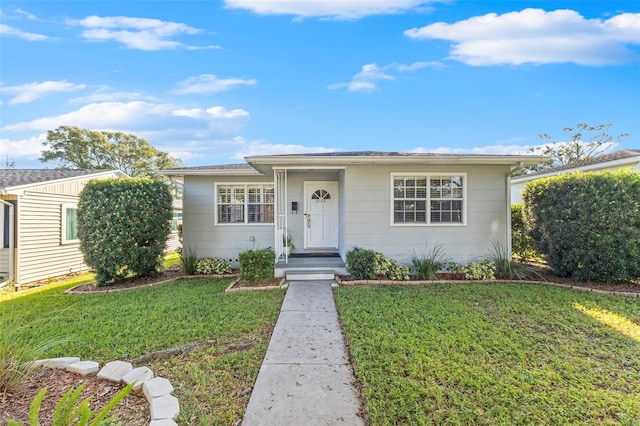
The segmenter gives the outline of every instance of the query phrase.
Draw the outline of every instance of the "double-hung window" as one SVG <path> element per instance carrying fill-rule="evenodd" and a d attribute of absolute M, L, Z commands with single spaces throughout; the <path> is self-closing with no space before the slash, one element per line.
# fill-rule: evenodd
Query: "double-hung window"
<path fill-rule="evenodd" d="M 273 184 L 220 184 L 216 186 L 216 224 L 253 224 L 274 223 L 274 188 Z"/>
<path fill-rule="evenodd" d="M 443 225 L 456 224 L 461 225 L 465 224 L 466 174 L 392 174 L 392 200 L 391 225 Z"/>
<path fill-rule="evenodd" d="M 61 244 L 73 243 L 78 242 L 77 221 L 77 213 L 78 209 L 76 204 L 62 204 L 61 209 Z"/>

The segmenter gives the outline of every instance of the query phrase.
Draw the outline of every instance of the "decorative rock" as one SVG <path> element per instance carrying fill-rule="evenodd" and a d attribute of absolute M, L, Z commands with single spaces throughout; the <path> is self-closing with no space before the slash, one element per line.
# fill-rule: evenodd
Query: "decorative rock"
<path fill-rule="evenodd" d="M 98 372 L 100 367 L 98 362 L 92 361 L 80 361 L 69 365 L 66 368 L 67 371 L 80 374 L 80 375 L 85 376 L 96 373 Z"/>
<path fill-rule="evenodd" d="M 61 357 L 57 358 L 53 358 L 45 360 L 43 364 L 45 368 L 46 367 L 56 369 L 63 369 L 72 364 L 80 361 L 80 357 Z"/>
<path fill-rule="evenodd" d="M 157 420 L 152 420 L 149 424 L 149 426 L 177 426 L 177 424 L 174 420 L 170 419 L 161 419 Z"/>
<path fill-rule="evenodd" d="M 166 379 L 161 377 L 156 377 L 143 383 L 143 393 L 149 402 L 156 398 L 168 395 L 173 391 L 173 387 L 170 382 Z"/>
<path fill-rule="evenodd" d="M 133 370 L 131 363 L 120 361 L 113 361 L 106 364 L 97 374 L 98 378 L 105 379 L 114 382 L 120 382 L 125 375 Z"/>
<path fill-rule="evenodd" d="M 129 384 L 135 382 L 133 389 L 133 391 L 138 391 L 142 389 L 143 383 L 154 378 L 154 372 L 147 367 L 139 367 L 134 369 L 125 375 L 122 380 L 125 384 Z"/>
<path fill-rule="evenodd" d="M 150 412 L 152 420 L 169 419 L 174 419 L 179 413 L 179 404 L 177 398 L 171 395 L 166 395 L 154 398 L 150 401 Z"/>
<path fill-rule="evenodd" d="M 250 395 L 253 389 L 250 385 L 249 387 L 244 388 L 240 393 L 239 396 L 241 396 L 241 397 Z"/>

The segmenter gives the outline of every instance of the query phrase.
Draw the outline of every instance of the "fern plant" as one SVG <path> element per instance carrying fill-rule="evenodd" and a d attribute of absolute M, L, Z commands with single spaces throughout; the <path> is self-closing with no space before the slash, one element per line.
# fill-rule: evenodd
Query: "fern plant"
<path fill-rule="evenodd" d="M 114 409 L 118 403 L 128 395 L 133 388 L 134 383 L 131 383 L 121 390 L 107 403 L 103 409 L 96 413 L 90 407 L 90 397 L 80 401 L 80 397 L 83 391 L 84 385 L 71 389 L 64 394 L 55 406 L 51 422 L 51 426 L 105 426 L 111 424 L 113 418 L 107 418 L 108 413 Z M 32 402 L 29 411 L 29 423 L 26 425 L 10 419 L 7 420 L 7 426 L 40 426 L 40 409 L 47 391 L 45 386 L 36 396 Z"/>

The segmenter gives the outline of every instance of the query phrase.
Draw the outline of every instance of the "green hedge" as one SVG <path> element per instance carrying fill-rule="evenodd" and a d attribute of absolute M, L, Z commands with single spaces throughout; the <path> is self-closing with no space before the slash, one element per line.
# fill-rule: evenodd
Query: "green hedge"
<path fill-rule="evenodd" d="M 387 257 L 382 254 L 369 249 L 354 248 L 346 253 L 347 271 L 354 279 L 372 280 L 380 277 L 392 280 L 409 280 L 409 268 Z"/>
<path fill-rule="evenodd" d="M 269 247 L 265 249 L 243 251 L 239 253 L 240 269 L 240 278 L 249 281 L 256 281 L 265 280 L 273 277 L 274 273 L 275 251 Z"/>
<path fill-rule="evenodd" d="M 640 277 L 640 174 L 629 171 L 586 173 L 579 172 L 542 179 L 528 183 L 523 194 L 524 206 L 524 218 L 528 232 L 532 237 L 539 251 L 546 255 L 548 263 L 558 275 L 584 281 L 592 280 L 608 282 L 624 281 Z"/>
<path fill-rule="evenodd" d="M 81 192 L 78 207 L 78 234 L 85 261 L 95 272 L 98 285 L 106 285 L 129 276 L 146 276 L 153 275 L 162 268 L 162 257 L 167 237 L 170 231 L 170 221 L 172 217 L 172 198 L 168 188 L 164 183 L 148 178 L 122 178 L 89 182 Z"/>

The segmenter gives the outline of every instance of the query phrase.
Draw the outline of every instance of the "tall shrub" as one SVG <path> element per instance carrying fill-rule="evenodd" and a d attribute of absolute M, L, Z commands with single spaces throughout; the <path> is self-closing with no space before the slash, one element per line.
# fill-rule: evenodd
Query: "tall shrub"
<path fill-rule="evenodd" d="M 162 255 L 170 228 L 172 198 L 168 187 L 162 182 L 148 178 L 127 178 L 121 179 L 90 181 L 81 192 L 78 207 L 78 234 L 85 261 L 95 272 L 98 285 L 106 285 L 130 275 L 137 276 L 146 276 L 153 275 L 162 268 Z"/>
<path fill-rule="evenodd" d="M 269 279 L 274 276 L 274 271 L 275 253 L 273 249 L 269 248 L 252 250 L 243 251 L 239 253 L 240 269 L 240 278 L 249 281 L 255 282 Z"/>
<path fill-rule="evenodd" d="M 608 282 L 623 281 L 640 277 L 640 174 L 626 171 L 599 173 L 584 173 L 580 172 L 552 177 L 531 182 L 527 185 L 523 194 L 525 224 L 538 249 L 547 256 L 547 261 L 558 275 L 584 281 L 595 280 Z"/>

